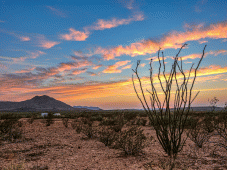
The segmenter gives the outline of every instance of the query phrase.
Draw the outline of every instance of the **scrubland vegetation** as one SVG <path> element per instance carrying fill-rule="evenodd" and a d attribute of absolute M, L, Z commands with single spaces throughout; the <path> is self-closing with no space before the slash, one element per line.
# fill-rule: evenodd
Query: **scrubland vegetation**
<path fill-rule="evenodd" d="M 31 129 L 35 123 L 37 129 L 37 122 L 48 134 L 49 128 L 53 128 L 55 124 L 61 125 L 61 129 L 66 132 L 69 130 L 74 131 L 73 136 L 81 135 L 79 140 L 90 141 L 88 140 L 95 141 L 102 143 L 107 147 L 111 149 L 120 151 L 126 158 L 146 156 L 148 154 L 143 150 L 147 147 L 151 147 L 156 142 L 160 143 L 154 133 L 150 136 L 144 133 L 144 127 L 146 130 L 155 131 L 154 126 L 157 122 L 150 121 L 148 117 L 145 117 L 144 111 L 85 111 L 83 112 L 69 112 L 64 114 L 59 118 L 50 117 L 44 118 L 39 117 L 40 113 L 33 117 L 33 113 L 23 113 L 26 117 L 21 116 L 17 113 L 1 113 L 0 135 L 1 139 L 1 148 L 9 145 L 21 143 L 29 143 L 34 146 L 26 149 L 16 150 L 7 149 L 5 150 L 1 149 L 0 153 L 0 158 L 4 163 L 4 169 L 48 169 L 48 165 L 37 165 L 33 159 L 40 159 L 46 153 L 42 150 L 45 148 L 52 147 L 57 144 L 46 143 L 46 144 L 36 146 L 36 138 L 29 138 L 26 134 L 24 129 L 29 125 Z M 210 159 L 217 157 L 225 162 L 227 157 L 220 154 L 219 150 L 223 148 L 227 154 L 227 121 L 226 117 L 227 113 L 224 109 L 220 112 L 213 111 L 207 112 L 190 112 L 185 126 L 185 132 L 186 140 L 194 143 L 195 151 L 188 151 L 187 157 L 196 160 L 199 156 L 196 150 L 203 149 L 212 145 L 213 147 L 212 151 L 208 152 Z M 143 169 L 155 169 L 155 165 L 160 169 L 171 169 L 171 161 L 165 161 L 160 164 L 144 164 Z M 10 163 L 9 154 L 11 151 L 13 155 L 19 155 L 14 159 L 20 159 L 18 158 L 21 154 L 25 154 L 25 159 L 20 163 L 8 164 Z M 177 164 L 177 158 L 173 169 L 183 169 L 183 167 Z M 220 163 L 220 167 L 227 168 L 225 165 Z M 218 141 L 213 141 L 212 137 L 218 138 Z M 32 152 L 32 148 L 36 148 L 36 152 Z M 190 165 L 188 164 L 186 169 L 190 169 Z M 58 146 L 64 149 L 64 144 L 63 146 Z M 159 157 L 164 157 L 160 153 Z M 27 115 L 31 115 L 29 119 Z M 77 143 L 77 139 L 73 142 Z M 84 146 L 77 146 L 82 148 Z"/>

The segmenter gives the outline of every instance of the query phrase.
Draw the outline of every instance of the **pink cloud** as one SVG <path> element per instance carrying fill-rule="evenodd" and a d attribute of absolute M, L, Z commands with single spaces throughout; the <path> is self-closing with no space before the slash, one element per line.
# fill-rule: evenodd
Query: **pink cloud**
<path fill-rule="evenodd" d="M 30 37 L 24 36 L 20 36 L 22 37 L 19 37 L 21 41 L 30 41 Z"/>
<path fill-rule="evenodd" d="M 125 61 L 121 61 L 117 62 L 113 65 L 108 66 L 104 71 L 103 69 L 103 73 L 121 73 L 121 69 L 119 69 L 119 67 L 124 66 L 128 63 L 132 61 L 127 60 Z M 131 64 L 130 67 L 131 69 Z M 126 69 L 128 68 L 123 68 Z M 129 67 L 128 65 L 127 67 Z"/>
<path fill-rule="evenodd" d="M 203 27 L 201 26 L 195 27 L 191 30 L 188 30 L 184 32 L 181 32 L 173 31 L 158 40 L 144 40 L 137 42 L 129 44 L 131 45 L 125 46 L 120 45 L 118 46 L 109 48 L 105 48 L 99 47 L 94 50 L 93 54 L 100 54 L 106 60 L 115 59 L 113 58 L 118 57 L 124 55 L 129 55 L 133 57 L 139 55 L 144 55 L 156 53 L 159 49 L 161 47 L 163 51 L 163 49 L 176 48 L 174 49 L 179 48 L 185 43 L 189 41 L 199 41 L 200 39 L 209 38 L 214 39 L 227 38 L 227 22 L 222 22 L 224 23 L 211 24 L 211 25 L 207 27 Z"/>
<path fill-rule="evenodd" d="M 42 47 L 46 49 L 49 49 L 55 46 L 56 45 L 60 44 L 60 42 L 46 40 L 45 36 L 41 35 L 40 35 L 36 38 L 38 38 L 38 42 L 40 47 Z"/>
<path fill-rule="evenodd" d="M 133 21 L 140 21 L 144 20 L 144 16 L 141 14 L 138 15 L 134 15 L 133 17 L 126 19 L 118 19 L 114 18 L 110 20 L 107 20 L 99 19 L 97 23 L 96 22 L 94 26 L 91 26 L 85 29 L 94 30 L 101 30 L 113 28 L 121 25 L 126 25 L 132 22 Z"/>
<path fill-rule="evenodd" d="M 80 41 L 84 41 L 88 38 L 89 34 L 89 32 L 83 32 L 75 30 L 72 28 L 69 29 L 70 33 L 68 34 L 64 34 L 60 35 L 60 38 L 66 40 L 71 41 L 69 40 Z"/>

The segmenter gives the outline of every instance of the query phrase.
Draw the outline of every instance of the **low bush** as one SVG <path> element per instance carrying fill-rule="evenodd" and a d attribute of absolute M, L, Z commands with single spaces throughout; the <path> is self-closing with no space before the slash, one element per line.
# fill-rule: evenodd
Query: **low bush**
<path fill-rule="evenodd" d="M 119 134 L 118 139 L 116 137 L 116 143 L 115 147 L 118 148 L 122 149 L 124 151 L 125 155 L 135 155 L 142 152 L 142 149 L 145 147 L 144 142 L 146 139 L 145 135 L 143 134 L 143 130 L 135 126 L 134 126 L 129 129 L 124 131 Z"/>
<path fill-rule="evenodd" d="M 139 125 L 145 126 L 147 121 L 146 119 L 139 118 L 137 121 L 136 125 L 141 126 Z"/>
<path fill-rule="evenodd" d="M 187 134 L 188 136 L 196 145 L 197 146 L 200 148 L 202 148 L 203 144 L 209 140 L 210 136 L 207 131 L 204 131 L 204 129 L 202 127 L 201 121 L 200 123 L 198 123 L 193 127 L 189 130 Z"/>
<path fill-rule="evenodd" d="M 0 139 L 5 140 L 7 140 L 12 141 L 16 139 L 20 139 L 22 136 L 22 131 L 19 129 L 18 124 L 18 120 L 16 119 L 4 119 L 6 120 L 1 120 L 0 123 Z"/>
<path fill-rule="evenodd" d="M 31 124 L 34 122 L 35 118 L 33 117 L 29 118 L 28 118 L 27 122 Z"/>
<path fill-rule="evenodd" d="M 92 126 L 90 126 L 87 124 L 83 125 L 83 126 L 81 130 L 81 132 L 87 136 L 89 140 L 90 139 L 96 137 L 95 131 Z"/>
<path fill-rule="evenodd" d="M 102 121 L 103 119 L 104 118 L 100 115 L 96 115 L 98 116 L 93 116 L 89 119 L 92 121 Z"/>
<path fill-rule="evenodd" d="M 215 129 L 214 121 L 212 116 L 207 116 L 203 119 L 202 123 L 203 127 L 203 129 L 209 133 L 212 133 Z"/>
<path fill-rule="evenodd" d="M 68 128 L 68 124 L 69 118 L 62 118 L 63 125 L 67 128 Z"/>
<path fill-rule="evenodd" d="M 71 123 L 72 128 L 75 129 L 77 125 L 77 120 L 75 118 Z"/>
<path fill-rule="evenodd" d="M 226 111 L 224 112 L 218 116 L 218 117 L 215 121 L 215 128 L 217 131 L 218 135 L 222 138 L 223 142 L 220 142 L 215 145 L 225 148 L 227 152 L 227 113 Z"/>
<path fill-rule="evenodd" d="M 45 121 L 47 127 L 48 126 L 49 126 L 54 123 L 53 117 L 54 117 L 52 113 L 48 113 L 47 117 L 46 118 L 46 123 Z"/>
<path fill-rule="evenodd" d="M 115 132 L 114 134 L 113 130 L 109 129 L 109 128 L 104 126 L 104 127 L 101 128 L 101 131 L 97 132 L 99 133 L 99 138 L 100 142 L 104 143 L 106 147 L 107 146 L 111 146 L 115 140 Z"/>

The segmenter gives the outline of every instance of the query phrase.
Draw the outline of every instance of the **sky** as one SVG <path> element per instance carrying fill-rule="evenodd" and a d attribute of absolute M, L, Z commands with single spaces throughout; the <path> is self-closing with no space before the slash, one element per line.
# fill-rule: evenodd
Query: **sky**
<path fill-rule="evenodd" d="M 195 68 L 202 56 L 203 50 L 206 44 L 204 57 L 198 70 L 193 92 L 193 96 L 200 91 L 192 106 L 210 106 L 209 99 L 217 97 L 218 101 L 217 105 L 223 107 L 227 99 L 227 1 L 223 0 L 216 1 L 204 0 L 175 0 L 171 1 L 163 0 L 85 0 L 81 1 L 63 0 L 30 1 L 26 0 L 0 0 L 0 101 L 21 101 L 30 99 L 37 95 L 47 95 L 73 106 L 95 106 L 105 109 L 141 109 L 142 106 L 135 93 L 132 82 L 132 69 L 136 68 L 138 59 L 140 62 L 138 72 L 145 91 L 151 89 L 149 78 L 150 74 L 150 59 L 153 59 L 152 66 L 155 87 L 161 100 L 164 96 L 157 78 L 159 66 L 157 57 L 160 47 L 165 57 L 166 73 L 169 72 L 175 57 L 182 45 L 187 43 L 186 47 L 182 49 L 180 55 L 185 73 L 188 73 L 193 63 Z M 149 92 L 144 92 L 149 103 Z M 134 74 L 135 85 L 140 89 Z M 179 73 L 179 82 L 183 78 Z M 173 83 L 173 89 L 177 86 Z"/>

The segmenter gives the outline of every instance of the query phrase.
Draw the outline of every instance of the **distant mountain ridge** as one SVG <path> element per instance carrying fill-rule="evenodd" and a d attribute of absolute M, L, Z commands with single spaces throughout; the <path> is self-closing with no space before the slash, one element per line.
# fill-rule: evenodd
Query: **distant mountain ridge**
<path fill-rule="evenodd" d="M 55 110 L 75 110 L 73 107 L 65 103 L 55 99 L 46 95 L 42 95 L 44 96 L 36 96 L 31 99 L 19 102 L 0 102 L 0 111 L 39 111 L 46 110 L 44 111 Z"/>
<path fill-rule="evenodd" d="M 74 106 L 72 107 L 78 109 L 82 109 L 95 110 L 102 110 L 102 109 L 98 107 L 94 107 L 82 106 Z"/>

